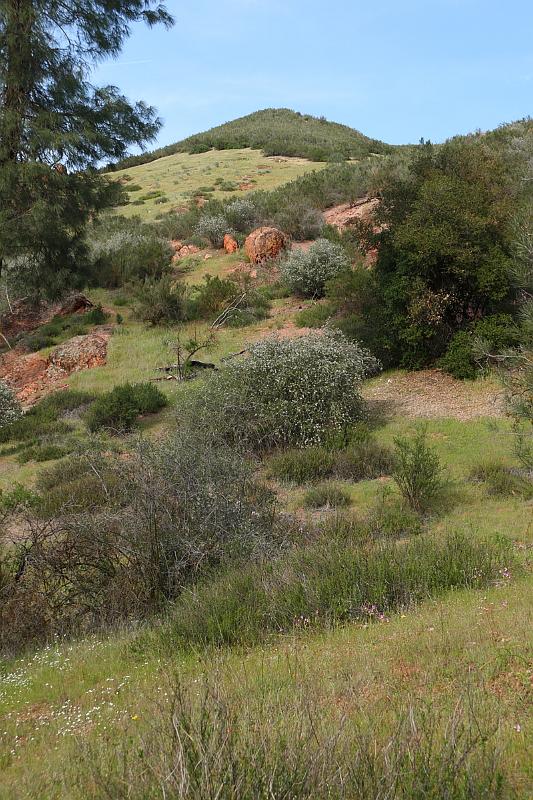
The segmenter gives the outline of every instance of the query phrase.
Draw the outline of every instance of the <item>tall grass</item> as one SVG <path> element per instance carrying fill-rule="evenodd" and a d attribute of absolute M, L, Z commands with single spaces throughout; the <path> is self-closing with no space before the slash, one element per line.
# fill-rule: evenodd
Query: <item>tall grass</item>
<path fill-rule="evenodd" d="M 365 532 L 352 525 L 345 532 L 341 523 L 336 531 L 331 525 L 325 536 L 313 544 L 293 550 L 289 555 L 261 564 L 233 570 L 184 592 L 174 608 L 169 622 L 162 634 L 164 643 L 171 648 L 179 646 L 251 644 L 270 634 L 313 625 L 327 625 L 345 621 L 383 619 L 389 612 L 407 608 L 420 601 L 451 589 L 483 587 L 499 576 L 499 570 L 509 567 L 512 557 L 509 542 L 476 540 L 457 533 L 449 534 L 443 539 L 423 535 L 403 544 L 382 540 L 364 543 Z"/>
<path fill-rule="evenodd" d="M 458 707 L 444 719 L 424 708 L 406 708 L 391 731 L 386 732 L 376 719 L 372 724 L 350 720 L 331 725 L 310 698 L 298 698 L 281 707 L 253 709 L 250 700 L 240 707 L 214 682 L 206 683 L 199 690 L 186 689 L 178 682 L 170 710 L 155 709 L 151 727 L 145 735 L 123 739 L 116 748 L 116 742 L 104 742 L 101 749 L 90 748 L 77 766 L 76 782 L 82 791 L 91 786 L 91 797 L 136 800 L 288 800 L 433 800 L 502 800 L 512 795 L 499 765 L 499 756 L 494 743 L 494 729 Z"/>

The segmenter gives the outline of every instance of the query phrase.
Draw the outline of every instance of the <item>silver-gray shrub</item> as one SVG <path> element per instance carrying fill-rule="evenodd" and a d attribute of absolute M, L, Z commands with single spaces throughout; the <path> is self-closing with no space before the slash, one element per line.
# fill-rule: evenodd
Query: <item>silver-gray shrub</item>
<path fill-rule="evenodd" d="M 350 341 L 339 331 L 326 329 L 291 339 L 271 336 L 250 346 L 245 358 L 231 362 L 220 372 L 210 378 L 192 402 L 188 412 L 191 423 L 214 431 L 232 444 L 238 444 L 256 451 L 280 445 L 306 446 L 322 442 L 329 433 L 346 431 L 352 424 L 365 416 L 365 405 L 360 393 L 361 382 L 366 376 L 379 370 L 379 362 L 357 343 Z"/>
<path fill-rule="evenodd" d="M 221 247 L 226 233 L 231 233 L 231 226 L 225 216 L 220 213 L 215 215 L 208 215 L 202 216 L 196 225 L 194 231 L 195 235 L 207 240 L 213 247 Z"/>
<path fill-rule="evenodd" d="M 281 264 L 280 269 L 282 279 L 295 294 L 305 297 L 318 297 L 323 296 L 326 282 L 340 273 L 350 268 L 350 260 L 341 246 L 326 239 L 318 239 L 307 251 L 301 250 L 293 250 Z"/>
<path fill-rule="evenodd" d="M 249 198 L 239 198 L 230 202 L 225 208 L 225 214 L 228 222 L 234 230 L 243 233 L 249 231 L 254 224 L 258 213 L 255 205 Z"/>
<path fill-rule="evenodd" d="M 0 428 L 14 422 L 22 416 L 22 408 L 14 393 L 4 381 L 0 380 Z"/>

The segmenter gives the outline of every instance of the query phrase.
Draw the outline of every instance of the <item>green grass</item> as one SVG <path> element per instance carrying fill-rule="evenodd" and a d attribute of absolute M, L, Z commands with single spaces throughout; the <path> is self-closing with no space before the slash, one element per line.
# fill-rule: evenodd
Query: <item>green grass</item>
<path fill-rule="evenodd" d="M 124 188 L 128 190 L 128 185 L 141 188 L 128 193 L 130 204 L 116 208 L 116 213 L 129 217 L 138 216 L 144 221 L 153 221 L 156 215 L 187 205 L 196 191 L 202 187 L 214 189 L 210 194 L 213 198 L 240 197 L 252 190 L 271 190 L 311 171 L 319 170 L 325 166 L 300 158 L 285 158 L 281 160 L 264 156 L 259 150 L 241 149 L 240 150 L 212 151 L 196 155 L 178 153 L 147 163 L 108 174 L 114 180 L 132 179 L 124 182 Z M 237 186 L 237 191 L 223 191 L 225 183 L 231 183 Z M 165 199 L 164 203 L 158 202 L 162 197 L 147 197 L 152 192 L 161 192 Z M 134 201 L 146 196 L 143 205 L 132 205 Z M 241 190 L 238 186 L 249 183 L 249 188 Z M 222 178 L 223 183 L 214 183 L 215 178 Z"/>

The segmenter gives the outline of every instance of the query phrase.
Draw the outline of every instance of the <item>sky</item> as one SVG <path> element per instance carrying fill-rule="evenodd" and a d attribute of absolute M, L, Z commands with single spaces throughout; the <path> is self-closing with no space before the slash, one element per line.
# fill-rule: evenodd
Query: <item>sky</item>
<path fill-rule="evenodd" d="M 117 85 L 132 101 L 141 99 L 156 107 L 164 123 L 155 145 L 164 145 L 265 107 L 286 107 L 352 126 L 367 135 L 394 144 L 420 141 L 421 137 L 438 142 L 456 134 L 486 129 L 533 114 L 533 0 L 308 0 L 167 0 L 166 6 L 176 19 L 172 30 L 134 25 L 131 36 L 118 59 L 100 64 L 94 76 L 94 82 Z"/>

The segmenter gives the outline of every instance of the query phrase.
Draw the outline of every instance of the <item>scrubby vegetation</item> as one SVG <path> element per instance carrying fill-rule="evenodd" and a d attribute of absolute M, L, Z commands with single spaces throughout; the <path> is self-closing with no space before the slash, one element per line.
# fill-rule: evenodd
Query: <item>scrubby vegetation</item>
<path fill-rule="evenodd" d="M 32 313 L 47 314 L 8 278 L 19 262 L 9 255 L 1 302 L 6 322 L 5 359 L 50 368 L 45 349 L 105 322 L 106 363 L 89 369 L 60 372 L 62 389 L 39 400 L 43 387 L 10 380 L 33 406 L 24 413 L 14 394 L 0 381 L 0 794 L 4 797 L 63 797 L 302 798 L 467 798 L 524 796 L 528 669 L 526 638 L 508 619 L 527 625 L 531 482 L 531 239 L 525 178 L 531 123 L 433 145 L 393 150 L 342 126 L 284 111 L 268 111 L 213 130 L 175 146 L 195 153 L 213 147 L 233 148 L 233 170 L 223 150 L 198 155 L 202 177 L 175 206 L 170 160 L 164 185 L 121 172 L 113 211 L 79 227 L 77 281 L 95 305 L 89 313 L 54 317 L 33 329 Z M 248 264 L 244 239 L 258 225 L 276 225 L 294 241 L 314 240 L 266 264 Z M 277 162 L 235 149 L 249 147 L 332 162 L 315 170 L 294 161 L 289 183 L 260 183 Z M 374 215 L 338 228 L 324 224 L 325 208 L 366 198 L 376 199 Z M 469 719 L 458 719 L 459 687 L 467 686 Z M 432 368 L 432 372 L 379 374 L 382 368 Z M 219 251 L 228 231 L 236 237 L 236 253 Z M 15 312 L 22 295 L 29 310 L 19 327 Z M 462 392 L 471 391 L 472 407 L 460 407 Z M 489 745 L 496 730 L 502 752 Z M 441 390 L 456 402 L 439 404 Z M 185 178 L 189 155 L 178 164 Z"/>

